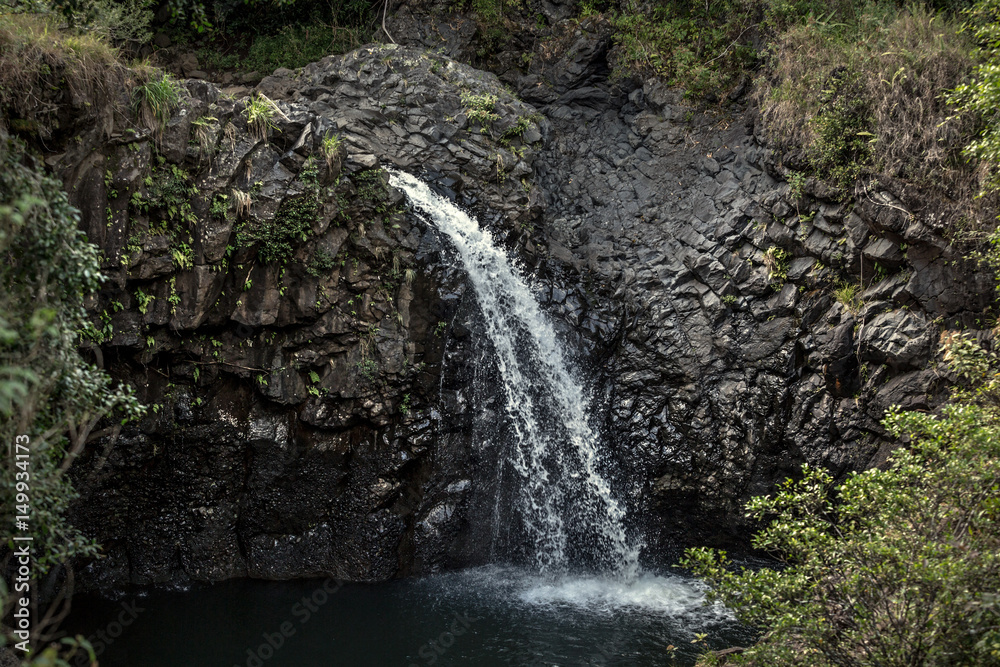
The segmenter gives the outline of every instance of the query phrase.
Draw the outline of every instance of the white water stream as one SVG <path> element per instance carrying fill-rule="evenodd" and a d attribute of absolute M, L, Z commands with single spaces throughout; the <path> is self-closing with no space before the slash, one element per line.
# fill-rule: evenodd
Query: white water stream
<path fill-rule="evenodd" d="M 482 310 L 502 380 L 506 417 L 514 436 L 509 459 L 519 475 L 521 484 L 517 497 L 518 509 L 534 548 L 535 566 L 542 572 L 561 572 L 571 566 L 571 555 L 582 551 L 605 572 L 629 581 L 637 578 L 639 545 L 630 540 L 624 527 L 624 510 L 599 470 L 598 436 L 589 424 L 590 400 L 570 368 L 554 329 L 505 253 L 475 219 L 447 199 L 434 193 L 426 183 L 411 175 L 390 170 L 390 184 L 404 192 L 417 213 L 449 239 L 461 258 Z"/>

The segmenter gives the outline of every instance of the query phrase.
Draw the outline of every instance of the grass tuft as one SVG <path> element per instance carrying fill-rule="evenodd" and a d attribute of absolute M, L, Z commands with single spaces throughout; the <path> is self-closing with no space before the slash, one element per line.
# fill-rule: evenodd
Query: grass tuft
<path fill-rule="evenodd" d="M 181 100 L 181 86 L 168 73 L 151 70 L 148 78 L 133 89 L 132 96 L 132 107 L 140 122 L 155 134 L 160 134 Z"/>
<path fill-rule="evenodd" d="M 789 27 L 778 39 L 771 50 L 771 75 L 760 80 L 759 99 L 770 135 L 784 148 L 805 146 L 812 169 L 846 186 L 866 168 L 923 185 L 943 184 L 950 189 L 967 189 L 969 180 L 961 149 L 972 123 L 970 116 L 952 116 L 941 92 L 955 87 L 971 70 L 973 63 L 968 35 L 959 34 L 959 24 L 918 4 L 887 14 L 879 5 L 859 13 L 852 24 L 814 21 Z"/>
<path fill-rule="evenodd" d="M 834 298 L 850 312 L 853 314 L 858 312 L 863 304 L 860 298 L 862 288 L 860 284 L 854 283 L 842 282 L 834 291 Z"/>
<path fill-rule="evenodd" d="M 248 100 L 245 108 L 248 126 L 251 136 L 257 141 L 264 141 L 269 135 L 271 130 L 276 128 L 274 117 L 279 116 L 287 120 L 286 116 L 278 107 L 276 103 L 263 94 L 259 92 Z"/>
<path fill-rule="evenodd" d="M 56 17 L 33 14 L 18 14 L 0 11 L 0 124 L 8 121 L 22 131 L 46 139 L 58 130 L 73 131 L 68 127 L 61 127 L 59 120 L 66 106 L 86 110 L 87 123 L 95 123 L 105 135 L 111 135 L 117 117 L 123 114 L 123 103 L 120 92 L 127 87 L 129 72 L 119 61 L 117 51 L 100 38 L 89 34 L 73 34 L 60 29 Z"/>

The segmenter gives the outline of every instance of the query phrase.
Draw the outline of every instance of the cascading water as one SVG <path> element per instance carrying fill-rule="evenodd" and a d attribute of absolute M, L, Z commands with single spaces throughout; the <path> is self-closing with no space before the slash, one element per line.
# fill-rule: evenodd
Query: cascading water
<path fill-rule="evenodd" d="M 482 310 L 502 380 L 506 414 L 514 440 L 510 460 L 520 477 L 519 508 L 529 542 L 535 545 L 534 563 L 541 572 L 565 571 L 574 561 L 584 560 L 628 580 L 637 577 L 639 545 L 629 539 L 624 526 L 624 509 L 613 495 L 609 483 L 598 470 L 598 437 L 589 424 L 590 403 L 581 385 L 571 372 L 554 328 L 503 251 L 473 218 L 411 174 L 390 171 L 390 184 L 404 192 L 418 214 L 449 238 L 461 258 Z"/>
<path fill-rule="evenodd" d="M 496 666 L 593 664 L 647 667 L 663 664 L 668 653 L 672 664 L 694 664 L 706 632 L 712 632 L 713 649 L 752 641 L 721 604 L 705 605 L 704 584 L 676 575 L 638 572 L 638 544 L 629 540 L 623 525 L 624 511 L 599 470 L 598 437 L 588 424 L 588 398 L 568 365 L 552 326 L 503 252 L 476 221 L 414 177 L 390 171 L 390 183 L 407 194 L 417 213 L 450 239 L 461 258 L 483 314 L 502 383 L 506 427 L 491 430 L 511 433 L 509 461 L 520 483 L 515 498 L 526 534 L 513 533 L 533 547 L 531 567 L 506 562 L 377 585 L 346 585 L 327 598 L 325 582 L 245 582 L 179 594 L 173 592 L 141 599 L 144 612 L 101 658 L 110 667 L 172 667 L 178 664 L 261 664 L 252 647 L 273 651 L 272 667 L 329 664 L 332 640 L 339 661 L 350 665 L 423 664 Z M 99 628 L 95 619 L 118 619 L 121 602 L 103 601 L 73 618 L 84 636 Z M 271 642 L 272 631 L 295 620 L 306 598 L 324 606 L 301 632 L 283 635 L 281 652 Z M 162 632 L 169 625 L 195 641 L 176 642 L 176 633 Z M 581 572 L 581 565 L 598 566 L 599 572 Z M 393 633 L 379 631 L 388 624 Z"/>

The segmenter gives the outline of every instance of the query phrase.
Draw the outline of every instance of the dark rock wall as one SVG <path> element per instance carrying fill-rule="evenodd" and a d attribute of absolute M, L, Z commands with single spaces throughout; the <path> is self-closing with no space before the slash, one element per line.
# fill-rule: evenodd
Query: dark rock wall
<path fill-rule="evenodd" d="M 607 399 L 608 457 L 619 470 L 618 480 L 655 552 L 680 544 L 741 542 L 747 534 L 740 507 L 750 496 L 766 492 L 805 462 L 830 467 L 837 475 L 882 463 L 891 447 L 878 423 L 889 405 L 926 410 L 941 401 L 942 379 L 935 368 L 939 334 L 947 328 L 985 329 L 994 289 L 990 278 L 946 241 L 948 220 L 959 207 L 890 177 L 867 178 L 846 194 L 812 178 L 793 189 L 785 180 L 797 156 L 774 153 L 742 86 L 730 95 L 730 111 L 700 108 L 657 82 L 615 78 L 611 28 L 598 17 L 569 21 L 550 3 L 534 3 L 523 13 L 546 21 L 517 23 L 508 42 L 482 53 L 488 28 L 467 17 L 442 17 L 432 4 L 411 0 L 397 16 L 397 31 L 415 41 L 487 65 L 549 121 L 547 139 L 534 164 L 546 204 L 545 220 L 535 241 L 545 250 L 545 274 L 586 287 L 587 307 L 552 295 L 550 308 L 576 331 L 592 338 L 592 371 Z M 863 283 L 853 304 L 837 302 L 837 286 Z"/>
<path fill-rule="evenodd" d="M 422 221 L 405 214 L 401 194 L 388 187 L 383 162 L 411 169 L 435 168 L 435 182 L 496 223 L 497 234 L 517 236 L 538 215 L 537 192 L 528 178 L 540 133 L 528 107 L 507 94 L 494 77 L 420 50 L 376 46 L 266 79 L 260 88 L 279 103 L 266 138 L 247 125 L 250 99 L 230 100 L 209 84 L 187 81 L 184 103 L 159 136 L 125 132 L 96 150 L 82 145 L 52 159 L 84 213 L 83 226 L 103 250 L 110 279 L 92 308 L 104 338 L 93 352 L 114 375 L 131 383 L 154 408 L 143 422 L 96 446 L 75 468 L 83 498 L 76 506 L 74 519 L 103 544 L 108 557 L 90 565 L 89 581 L 98 585 L 214 580 L 240 576 L 283 578 L 327 573 L 353 580 L 373 580 L 454 564 L 450 546 L 463 526 L 472 407 L 464 397 L 467 328 L 451 324 L 459 312 L 472 327 L 477 307 L 465 295 L 464 278 L 437 237 Z M 469 120 L 461 94 L 496 95 L 495 117 L 484 123 Z M 448 371 L 442 374 L 442 357 L 450 340 Z"/>
<path fill-rule="evenodd" d="M 105 253 L 112 278 L 92 310 L 110 338 L 94 348 L 97 359 L 159 409 L 112 441 L 97 444 L 75 468 L 82 497 L 74 519 L 103 544 L 109 557 L 88 566 L 91 585 L 215 580 L 240 576 L 284 578 L 326 573 L 353 580 L 376 580 L 484 561 L 483 526 L 491 511 L 482 487 L 500 452 L 483 444 L 475 429 L 498 408 L 482 390 L 491 373 L 477 308 L 448 249 L 425 223 L 404 213 L 400 194 L 386 187 L 382 164 L 420 172 L 476 212 L 519 256 L 574 353 L 590 374 L 616 486 L 646 534 L 652 558 L 679 544 L 739 542 L 746 534 L 740 505 L 809 461 L 842 473 L 881 462 L 888 450 L 877 421 L 889 404 L 928 409 L 940 398 L 933 358 L 944 326 L 976 326 L 993 286 L 944 241 L 941 207 L 893 180 L 866 184 L 858 196 L 844 198 L 815 180 L 792 192 L 781 155 L 772 154 L 751 111 L 700 110 L 660 84 L 612 78 L 610 30 L 601 20 L 568 21 L 570 6 L 543 2 L 544 40 L 529 25 L 483 56 L 481 25 L 434 3 L 407 2 L 388 23 L 393 36 L 411 47 L 375 46 L 265 78 L 258 87 L 281 108 L 266 140 L 247 127 L 246 100 L 229 100 L 211 85 L 189 80 L 185 103 L 159 137 L 126 133 L 104 143 L 87 140 L 50 159 L 84 212 L 83 225 Z M 255 230 L 273 240 L 305 215 L 309 230 L 287 240 L 292 254 L 283 265 L 241 240 Z M 877 275 L 858 309 L 836 301 L 833 287 Z M 470 95 L 495 95 L 497 119 L 478 121 Z M 498 76 L 461 65 L 435 50 L 491 66 Z M 336 153 L 323 152 L 324 137 L 340 139 Z"/>

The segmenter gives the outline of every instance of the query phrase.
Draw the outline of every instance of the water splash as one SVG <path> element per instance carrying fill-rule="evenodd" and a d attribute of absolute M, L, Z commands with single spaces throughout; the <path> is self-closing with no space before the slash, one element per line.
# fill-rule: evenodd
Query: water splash
<path fill-rule="evenodd" d="M 390 184 L 404 192 L 418 215 L 450 239 L 458 253 L 477 296 L 502 379 L 506 415 L 514 440 L 510 461 L 520 476 L 519 508 L 529 543 L 534 545 L 535 566 L 542 572 L 565 571 L 579 555 L 629 580 L 637 577 L 639 545 L 629 540 L 624 525 L 625 513 L 599 469 L 598 437 L 589 424 L 590 403 L 580 383 L 574 377 L 552 325 L 503 251 L 472 217 L 412 175 L 390 170 Z"/>

